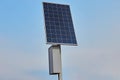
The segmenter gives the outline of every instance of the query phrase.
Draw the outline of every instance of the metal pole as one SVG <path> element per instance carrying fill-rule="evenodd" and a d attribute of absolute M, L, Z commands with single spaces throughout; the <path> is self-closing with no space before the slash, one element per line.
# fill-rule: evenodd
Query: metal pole
<path fill-rule="evenodd" d="M 62 80 L 62 73 L 59 73 L 58 76 L 58 80 Z"/>
<path fill-rule="evenodd" d="M 61 62 L 61 73 L 58 73 L 58 80 L 62 80 L 62 62 L 61 51 L 61 45 L 59 45 L 60 52 Z"/>

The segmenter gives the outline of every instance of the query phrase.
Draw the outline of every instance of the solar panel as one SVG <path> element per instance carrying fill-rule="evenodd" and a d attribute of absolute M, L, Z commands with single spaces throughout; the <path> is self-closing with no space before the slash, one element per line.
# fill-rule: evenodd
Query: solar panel
<path fill-rule="evenodd" d="M 73 45 L 77 45 L 77 43 L 74 30 L 73 25 L 72 19 L 70 11 L 70 9 L 69 5 L 58 4 L 52 3 L 43 2 L 44 15 L 45 23 L 46 37 L 48 45 L 49 44 L 62 44 Z"/>

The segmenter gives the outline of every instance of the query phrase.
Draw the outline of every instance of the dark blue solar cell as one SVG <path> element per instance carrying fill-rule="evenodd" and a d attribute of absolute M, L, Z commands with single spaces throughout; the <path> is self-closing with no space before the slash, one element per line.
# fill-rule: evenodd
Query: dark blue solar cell
<path fill-rule="evenodd" d="M 48 43 L 55 44 L 53 43 L 62 44 L 66 44 L 77 45 L 77 43 L 74 30 L 73 25 L 72 19 L 70 11 L 70 9 L 69 5 L 67 5 L 57 4 L 44 2 L 43 4 L 45 21 L 46 32 L 47 42 Z"/>
<path fill-rule="evenodd" d="M 47 40 L 49 42 L 51 42 L 51 38 L 48 37 Z"/>

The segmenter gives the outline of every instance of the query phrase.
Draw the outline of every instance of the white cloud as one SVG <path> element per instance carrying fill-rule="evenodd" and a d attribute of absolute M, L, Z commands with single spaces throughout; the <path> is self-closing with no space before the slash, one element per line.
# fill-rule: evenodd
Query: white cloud
<path fill-rule="evenodd" d="M 46 80 L 46 78 L 41 76 L 39 73 L 39 77 L 37 76 L 31 75 L 30 76 L 27 72 L 35 70 L 42 71 L 46 71 L 48 66 L 46 63 L 47 63 L 47 59 L 44 57 L 48 57 L 44 55 L 42 55 L 39 51 L 35 51 L 38 53 L 25 53 L 27 52 L 22 49 L 18 47 L 20 46 L 16 44 L 12 41 L 9 40 L 11 39 L 4 38 L 3 40 L 3 37 L 1 41 L 0 39 L 0 45 L 1 43 L 0 48 L 0 79 L 5 80 Z"/>
<path fill-rule="evenodd" d="M 120 51 L 117 47 L 113 48 L 109 48 L 110 47 L 106 48 L 97 48 L 81 49 L 79 48 L 71 50 L 73 49 L 71 49 L 65 52 L 65 54 L 63 51 L 63 64 L 64 70 L 66 69 L 71 72 L 68 74 L 71 74 L 71 79 L 68 80 L 79 80 L 81 78 L 82 78 L 81 80 L 90 80 L 94 79 L 92 75 L 101 77 L 101 79 L 100 80 L 102 79 L 107 80 L 111 77 L 112 79 L 110 80 L 119 80 L 120 78 L 120 62 L 119 64 L 120 58 L 119 59 L 120 55 Z M 84 74 L 86 75 L 83 75 Z"/>

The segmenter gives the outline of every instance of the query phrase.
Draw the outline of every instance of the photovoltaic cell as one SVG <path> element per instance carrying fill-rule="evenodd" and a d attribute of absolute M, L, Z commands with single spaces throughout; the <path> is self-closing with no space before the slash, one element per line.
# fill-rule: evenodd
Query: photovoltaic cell
<path fill-rule="evenodd" d="M 45 25 L 46 33 L 47 43 L 52 44 L 66 44 L 73 45 L 77 45 L 77 43 L 74 30 L 73 25 L 72 19 L 70 11 L 70 9 L 69 5 L 65 5 L 52 3 L 43 2 L 44 15 L 45 21 Z"/>

